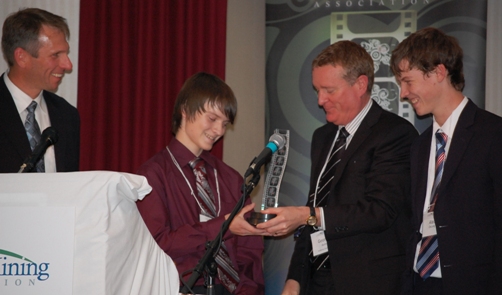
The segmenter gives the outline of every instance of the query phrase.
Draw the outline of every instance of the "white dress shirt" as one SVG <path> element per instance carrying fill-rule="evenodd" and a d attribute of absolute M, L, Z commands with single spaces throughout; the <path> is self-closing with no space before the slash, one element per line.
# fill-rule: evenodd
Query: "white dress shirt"
<path fill-rule="evenodd" d="M 428 172 L 426 196 L 424 204 L 423 213 L 427 212 L 430 204 L 433 184 L 435 180 L 436 150 L 436 139 L 435 134 L 440 128 L 448 137 L 445 148 L 445 156 L 444 163 L 446 168 L 446 161 L 451 143 L 453 139 L 455 127 L 464 108 L 468 101 L 469 100 L 465 97 L 441 127 L 433 117 L 432 135 L 429 159 L 428 168 Z M 416 266 L 418 256 L 421 242 L 419 242 L 416 249 L 414 265 L 414 270 L 418 273 Z M 441 278 L 441 268 L 439 266 L 429 277 Z M 422 225 L 420 231 L 422 234 Z M 441 241 L 437 240 L 439 244 Z M 439 265 L 441 261 L 439 259 Z"/>
<path fill-rule="evenodd" d="M 30 104 L 34 100 L 38 103 L 37 107 L 35 110 L 35 117 L 38 124 L 41 132 L 51 125 L 48 111 L 47 106 L 43 97 L 42 92 L 34 99 L 33 99 L 16 86 L 8 77 L 8 71 L 3 74 L 5 83 L 14 100 L 17 110 L 24 125 L 28 112 L 26 109 Z M 46 151 L 44 157 L 45 172 L 56 172 L 56 164 L 55 157 L 54 146 L 50 146 Z M 26 134 L 23 135 L 27 136 Z"/>
<path fill-rule="evenodd" d="M 335 142 L 339 135 L 340 131 L 344 126 L 349 134 L 346 140 L 345 150 L 348 146 L 351 140 L 355 134 L 361 123 L 369 111 L 373 103 L 373 99 L 369 99 L 368 103 L 364 107 L 353 120 L 346 125 L 345 126 L 340 125 L 336 136 L 333 141 L 333 144 L 331 148 L 333 148 Z M 319 230 L 326 230 L 325 226 L 323 209 L 324 208 L 320 207 L 320 214 L 319 218 L 320 222 Z M 329 159 L 329 156 L 327 158 L 316 185 L 318 188 L 320 177 L 324 170 Z M 314 202 L 313 206 L 316 207 L 316 197 L 314 197 Z M 328 155 L 332 153 L 330 152 Z M 316 191 L 317 194 L 317 188 Z"/>

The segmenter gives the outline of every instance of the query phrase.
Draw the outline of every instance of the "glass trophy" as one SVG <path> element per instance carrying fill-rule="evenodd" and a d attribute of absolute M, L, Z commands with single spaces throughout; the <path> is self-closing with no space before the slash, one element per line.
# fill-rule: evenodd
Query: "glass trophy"
<path fill-rule="evenodd" d="M 278 207 L 278 200 L 280 188 L 287 162 L 289 147 L 289 139 L 290 131 L 286 130 L 277 129 L 273 132 L 279 134 L 285 138 L 285 142 L 284 147 L 280 149 L 275 153 L 273 155 L 267 169 L 267 174 L 262 199 L 261 210 L 269 208 Z M 265 222 L 275 217 L 275 214 L 265 214 L 258 212 L 252 212 L 251 216 L 248 220 L 249 224 L 256 225 L 259 223 Z"/>

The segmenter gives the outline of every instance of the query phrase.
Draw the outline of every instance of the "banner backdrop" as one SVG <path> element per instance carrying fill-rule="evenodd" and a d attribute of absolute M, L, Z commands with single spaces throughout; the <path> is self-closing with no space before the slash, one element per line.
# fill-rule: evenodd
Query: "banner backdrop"
<path fill-rule="evenodd" d="M 290 146 L 289 157 L 279 197 L 279 206 L 306 205 L 309 186 L 310 156 L 310 141 L 314 130 L 326 122 L 324 112 L 317 104 L 317 98 L 311 83 L 311 61 L 328 45 L 340 40 L 352 40 L 362 45 L 373 57 L 375 68 L 375 83 L 371 97 L 385 109 L 400 115 L 413 123 L 421 133 L 430 124 L 431 118 L 417 118 L 411 106 L 399 99 L 399 88 L 389 68 L 391 52 L 401 41 L 416 30 L 426 27 L 436 27 L 457 38 L 464 51 L 464 72 L 467 83 L 463 93 L 484 109 L 486 41 L 487 0 L 339 0 L 335 1 L 267 0 L 266 13 L 267 62 L 266 67 L 267 101 L 267 134 L 272 134 L 275 128 L 290 130 Z M 266 295 L 281 294 L 294 245 L 293 236 L 278 239 L 266 238 L 265 265 Z"/>

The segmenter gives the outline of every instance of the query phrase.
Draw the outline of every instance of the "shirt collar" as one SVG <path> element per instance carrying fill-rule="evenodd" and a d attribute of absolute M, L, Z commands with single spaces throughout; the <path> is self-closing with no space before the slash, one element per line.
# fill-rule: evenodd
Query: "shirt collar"
<path fill-rule="evenodd" d="M 30 104 L 34 99 L 42 111 L 46 112 L 45 106 L 42 102 L 42 95 L 43 91 L 41 91 L 37 97 L 33 99 L 25 93 L 19 88 L 9 79 L 8 74 L 9 71 L 6 71 L 3 76 L 4 77 L 4 81 L 15 103 L 17 109 L 19 113 L 23 112 Z"/>
<path fill-rule="evenodd" d="M 180 167 L 189 166 L 189 162 L 193 160 L 196 156 L 185 146 L 178 140 L 174 136 L 170 142 L 168 146 L 170 151 L 172 152 L 180 166 Z M 215 162 L 214 157 L 212 157 L 208 151 L 203 151 L 198 157 L 202 159 L 210 166 L 215 168 Z"/>
<path fill-rule="evenodd" d="M 434 117 L 433 120 L 433 137 L 439 128 L 440 129 L 448 136 L 448 142 L 449 140 L 450 142 L 453 137 L 454 132 L 456 125 L 463 110 L 468 102 L 468 98 L 464 96 L 463 100 L 461 102 L 455 109 L 441 127 L 436 121 Z"/>
<path fill-rule="evenodd" d="M 342 127 L 346 127 L 345 128 L 350 135 L 350 136 L 354 135 L 363 120 L 368 113 L 373 103 L 373 99 L 370 98 L 366 105 L 364 107 L 356 116 L 353 120 L 344 126 L 340 125 L 339 128 L 340 130 Z"/>

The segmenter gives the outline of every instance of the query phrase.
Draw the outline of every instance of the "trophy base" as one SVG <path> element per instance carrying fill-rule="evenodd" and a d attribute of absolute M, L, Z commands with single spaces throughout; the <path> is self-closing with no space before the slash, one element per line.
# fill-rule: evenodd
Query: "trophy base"
<path fill-rule="evenodd" d="M 277 216 L 275 215 L 277 214 L 264 214 L 257 212 L 252 212 L 251 217 L 246 220 L 251 224 L 255 226 L 259 223 L 265 222 Z"/>

